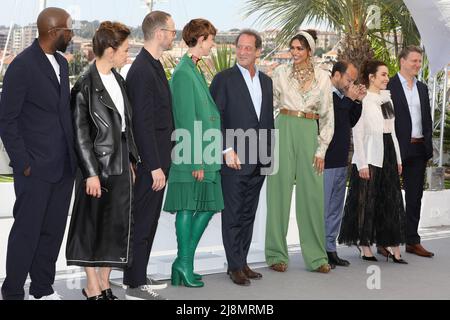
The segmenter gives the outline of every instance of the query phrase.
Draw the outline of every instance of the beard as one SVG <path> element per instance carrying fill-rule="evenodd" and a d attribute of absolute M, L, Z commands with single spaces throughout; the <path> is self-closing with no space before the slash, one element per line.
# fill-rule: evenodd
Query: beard
<path fill-rule="evenodd" d="M 72 40 L 67 41 L 64 36 L 65 35 L 61 35 L 55 42 L 55 48 L 56 50 L 61 52 L 65 52 L 68 46 L 71 41 Z"/>

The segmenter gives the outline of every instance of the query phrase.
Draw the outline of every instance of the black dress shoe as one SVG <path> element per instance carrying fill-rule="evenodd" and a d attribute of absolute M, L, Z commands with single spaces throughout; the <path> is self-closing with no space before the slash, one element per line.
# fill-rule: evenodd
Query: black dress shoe
<path fill-rule="evenodd" d="M 243 269 L 244 274 L 250 279 L 257 280 L 262 279 L 262 274 L 254 271 L 247 265 L 245 265 Z"/>
<path fill-rule="evenodd" d="M 339 258 L 336 252 L 327 252 L 328 260 L 330 265 L 340 266 L 344 266 L 346 267 L 350 265 L 350 262 L 346 260 Z"/>
<path fill-rule="evenodd" d="M 110 288 L 108 289 L 106 289 L 102 291 L 102 294 L 104 298 L 104 300 L 119 300 L 117 296 L 115 296 Z"/>
<path fill-rule="evenodd" d="M 238 270 L 240 271 L 230 271 L 229 274 L 231 279 L 235 284 L 244 286 L 248 286 L 252 283 L 250 281 L 242 270 Z"/>

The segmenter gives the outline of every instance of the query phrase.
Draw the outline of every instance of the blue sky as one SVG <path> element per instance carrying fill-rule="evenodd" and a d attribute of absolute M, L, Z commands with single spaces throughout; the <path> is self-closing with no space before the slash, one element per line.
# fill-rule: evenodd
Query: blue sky
<path fill-rule="evenodd" d="M 261 25 L 254 25 L 255 17 L 244 18 L 242 12 L 245 5 L 245 0 L 157 0 L 154 9 L 164 10 L 171 13 L 175 21 L 177 29 L 181 29 L 190 19 L 201 17 L 210 20 L 219 30 L 223 31 L 235 28 L 253 27 L 259 30 L 263 29 Z M 83 20 L 113 20 L 120 21 L 132 26 L 140 25 L 146 13 L 143 0 L 47 0 L 47 6 L 54 6 L 61 7 L 72 12 L 74 16 L 78 16 Z M 1 0 L 0 21 L 0 25 L 9 25 L 13 18 L 16 24 L 24 25 L 35 21 L 39 10 L 38 0 Z"/>

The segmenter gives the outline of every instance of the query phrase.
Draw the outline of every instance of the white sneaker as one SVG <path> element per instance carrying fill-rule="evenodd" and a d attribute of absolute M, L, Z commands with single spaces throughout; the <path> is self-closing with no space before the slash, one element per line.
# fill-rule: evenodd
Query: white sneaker
<path fill-rule="evenodd" d="M 29 295 L 29 300 L 62 300 L 62 296 L 60 295 L 55 291 L 53 294 L 45 296 L 42 296 L 42 297 L 38 299 L 33 296 L 34 295 Z"/>

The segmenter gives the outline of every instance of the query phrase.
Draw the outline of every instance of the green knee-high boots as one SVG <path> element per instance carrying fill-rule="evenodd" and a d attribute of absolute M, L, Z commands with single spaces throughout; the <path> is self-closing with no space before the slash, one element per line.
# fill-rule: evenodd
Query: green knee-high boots
<path fill-rule="evenodd" d="M 176 215 L 176 230 L 178 249 L 177 257 L 172 266 L 172 285 L 178 286 L 178 285 L 183 284 L 188 287 L 201 287 L 205 284 L 200 281 L 201 276 L 193 273 L 193 264 L 195 252 L 197 246 L 205 229 L 214 213 L 205 212 L 193 214 L 195 213 L 192 211 L 179 211 Z"/>
<path fill-rule="evenodd" d="M 195 257 L 195 252 L 199 242 L 206 228 L 214 214 L 213 212 L 196 212 L 193 217 L 192 230 L 190 246 L 192 257 Z M 201 275 L 194 273 L 195 279 L 200 280 L 202 279 Z M 193 258 L 192 262 L 193 264 L 194 260 Z"/>

